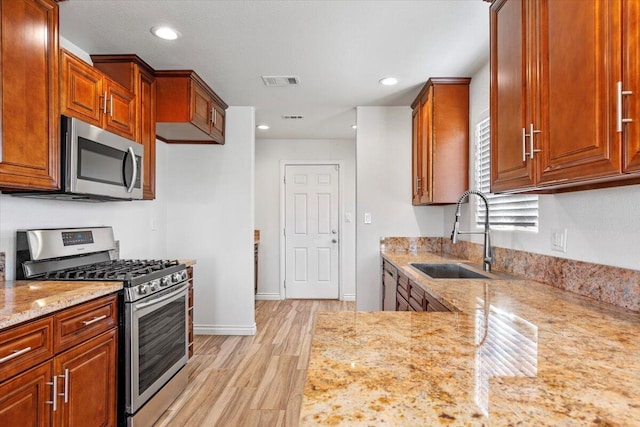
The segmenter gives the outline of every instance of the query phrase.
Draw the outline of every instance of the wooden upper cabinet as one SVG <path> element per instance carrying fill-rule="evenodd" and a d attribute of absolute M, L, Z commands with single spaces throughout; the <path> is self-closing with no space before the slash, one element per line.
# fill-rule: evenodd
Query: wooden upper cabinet
<path fill-rule="evenodd" d="M 528 93 L 532 89 L 528 71 L 528 58 L 530 54 L 530 41 L 525 23 L 526 13 L 528 4 L 521 0 L 496 1 L 491 8 L 490 58 L 491 72 L 491 151 L 492 191 L 497 192 L 517 188 L 531 188 L 535 185 L 533 167 L 526 154 L 528 149 L 525 133 L 532 114 Z"/>
<path fill-rule="evenodd" d="M 640 145 L 637 127 L 630 123 L 618 125 L 620 113 L 637 121 L 637 96 L 618 95 L 619 81 L 623 91 L 637 93 L 638 67 L 637 63 L 639 7 L 635 1 L 623 0 L 602 1 L 598 0 L 565 1 L 551 0 L 495 0 L 491 7 L 491 133 L 492 191 L 563 191 L 633 183 L 640 180 L 640 176 L 626 173 L 640 171 Z"/>
<path fill-rule="evenodd" d="M 622 79 L 620 86 L 620 116 L 615 119 L 621 121 L 620 125 L 622 137 L 623 155 L 623 172 L 640 172 L 640 2 L 633 0 L 623 0 L 622 5 L 623 36 L 622 53 L 623 62 Z M 633 120 L 630 122 L 621 122 L 625 119 Z"/>
<path fill-rule="evenodd" d="M 446 204 L 456 203 L 461 194 L 468 189 L 469 145 L 469 88 L 470 78 L 430 78 L 412 105 L 413 111 L 412 151 L 413 189 L 413 205 Z"/>
<path fill-rule="evenodd" d="M 0 188 L 13 189 L 36 189 L 51 190 L 59 188 L 59 134 L 58 77 L 58 6 L 53 0 L 0 0 L 0 101 Z"/>
<path fill-rule="evenodd" d="M 158 138 L 169 143 L 184 143 L 225 144 L 225 112 L 228 105 L 192 70 L 176 70 L 174 71 L 156 71 L 157 91 L 157 119 L 156 132 Z"/>
<path fill-rule="evenodd" d="M 75 117 L 129 139 L 135 140 L 136 107 L 135 102 L 135 94 L 124 86 L 109 78 L 103 73 L 66 50 L 61 49 L 60 69 L 61 95 L 60 99 L 61 113 L 68 116 Z"/>
<path fill-rule="evenodd" d="M 533 14 L 540 19 L 534 23 L 540 41 L 540 50 L 536 55 L 540 73 L 535 100 L 536 117 L 532 120 L 534 136 L 529 132 L 534 148 L 541 150 L 533 156 L 536 163 L 537 186 L 559 184 L 569 181 L 580 181 L 619 174 L 621 170 L 620 139 L 615 127 L 616 82 L 621 78 L 620 46 L 621 40 L 620 6 L 618 1 L 587 0 L 573 1 L 556 1 L 535 2 Z"/>
<path fill-rule="evenodd" d="M 149 65 L 136 55 L 91 55 L 94 66 L 115 81 L 135 94 L 135 105 L 136 111 L 135 140 L 144 145 L 144 157 L 143 196 L 145 200 L 155 199 L 156 118 L 157 91 L 156 86 L 155 72 Z"/>

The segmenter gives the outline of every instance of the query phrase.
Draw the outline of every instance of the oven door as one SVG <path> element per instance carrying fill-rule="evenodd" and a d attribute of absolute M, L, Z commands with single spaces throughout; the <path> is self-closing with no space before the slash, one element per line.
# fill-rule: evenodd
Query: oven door
<path fill-rule="evenodd" d="M 142 199 L 143 153 L 144 149 L 142 145 L 77 119 L 62 116 L 62 134 L 65 141 L 65 150 L 66 162 L 63 168 L 66 172 L 65 186 L 68 191 L 74 194 L 84 194 L 125 199 Z"/>
<path fill-rule="evenodd" d="M 138 301 L 125 304 L 126 321 L 125 326 L 126 409 L 128 414 L 134 414 L 186 364 L 188 359 L 187 316 L 188 282 L 184 282 L 162 292 Z"/>

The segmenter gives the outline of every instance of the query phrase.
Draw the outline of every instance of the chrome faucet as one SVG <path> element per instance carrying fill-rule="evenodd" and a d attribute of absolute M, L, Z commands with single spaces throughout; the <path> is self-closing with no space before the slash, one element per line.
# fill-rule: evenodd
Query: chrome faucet
<path fill-rule="evenodd" d="M 491 265 L 493 261 L 493 252 L 491 247 L 490 238 L 489 213 L 489 206 L 487 198 L 482 192 L 475 190 L 468 190 L 462 194 L 457 203 L 455 215 L 455 220 L 451 236 L 451 240 L 454 244 L 458 242 L 458 234 L 484 234 L 483 263 L 483 267 L 484 271 L 489 272 L 491 271 Z M 459 221 L 461 204 L 466 197 L 473 194 L 479 197 L 484 201 L 485 207 L 485 219 L 484 230 L 483 232 L 477 231 L 459 231 Z"/>

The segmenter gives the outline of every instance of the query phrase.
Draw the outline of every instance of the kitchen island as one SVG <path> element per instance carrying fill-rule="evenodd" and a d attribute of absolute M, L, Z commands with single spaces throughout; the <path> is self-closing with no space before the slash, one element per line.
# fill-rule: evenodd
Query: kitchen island
<path fill-rule="evenodd" d="M 507 425 L 557 426 L 592 425 L 639 426 L 640 411 L 640 317 L 638 313 L 593 300 L 530 280 L 431 280 L 407 265 L 411 262 L 452 262 L 433 253 L 386 253 L 381 255 L 446 306 L 458 310 L 451 312 L 361 312 L 319 313 L 315 328 L 300 419 L 300 426 L 323 425 L 364 426 Z"/>

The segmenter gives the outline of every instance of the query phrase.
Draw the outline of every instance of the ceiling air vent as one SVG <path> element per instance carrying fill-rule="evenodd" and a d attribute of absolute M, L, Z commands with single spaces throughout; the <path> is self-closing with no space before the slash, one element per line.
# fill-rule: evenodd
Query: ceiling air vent
<path fill-rule="evenodd" d="M 300 120 L 304 118 L 304 116 L 300 115 L 282 115 L 282 118 L 286 120 Z"/>
<path fill-rule="evenodd" d="M 295 86 L 300 84 L 300 78 L 296 76 L 262 76 L 263 83 L 268 87 L 275 86 Z"/>

